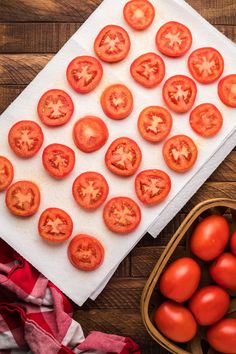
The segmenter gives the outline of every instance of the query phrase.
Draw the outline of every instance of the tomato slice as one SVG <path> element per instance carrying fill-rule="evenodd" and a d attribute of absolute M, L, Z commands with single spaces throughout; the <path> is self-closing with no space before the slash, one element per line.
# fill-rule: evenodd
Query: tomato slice
<path fill-rule="evenodd" d="M 172 110 L 177 113 L 185 113 L 189 111 L 192 107 L 195 101 L 197 93 L 197 87 L 194 81 L 190 78 L 186 76 L 182 75 L 177 75 L 168 79 L 165 83 L 163 87 L 163 98 L 167 106 Z"/>
<path fill-rule="evenodd" d="M 188 65 L 190 72 L 194 78 L 194 79 L 203 84 L 209 84 L 219 79 L 223 72 L 224 68 L 224 60 L 221 54 L 214 48 L 207 47 L 205 48 L 200 48 L 194 51 L 190 56 L 188 60 Z"/>
<path fill-rule="evenodd" d="M 189 121 L 192 128 L 196 133 L 204 137 L 210 137 L 214 136 L 219 132 L 222 127 L 223 123 L 223 119 L 222 115 L 218 109 L 212 104 L 208 103 L 206 103 L 198 106 L 191 112 Z"/>
<path fill-rule="evenodd" d="M 130 71 L 132 76 L 136 82 L 147 88 L 151 88 L 155 87 L 164 79 L 165 73 L 165 64 L 162 58 L 158 55 L 154 53 L 148 53 L 142 55 L 135 60 L 134 61 L 131 65 Z"/>
<path fill-rule="evenodd" d="M 182 56 L 191 48 L 192 44 L 192 35 L 189 29 L 184 25 L 180 23 L 172 21 L 165 24 L 158 30 L 156 37 L 156 44 L 159 51 L 165 55 L 171 57 L 178 57 Z"/>
<path fill-rule="evenodd" d="M 103 262 L 104 258 L 104 249 L 101 243 L 95 238 L 91 236 L 84 234 L 79 234 L 73 238 L 69 245 L 68 250 L 68 257 L 73 266 L 83 271 L 92 271 L 100 267 Z"/>
<path fill-rule="evenodd" d="M 73 228 L 73 223 L 71 218 L 64 210 L 57 208 L 47 208 L 41 215 L 38 224 L 38 228 L 39 234 L 44 240 L 57 243 L 63 242 L 71 236 Z"/>
<path fill-rule="evenodd" d="M 138 226 L 141 220 L 141 211 L 138 205 L 131 199 L 127 197 L 117 197 L 110 200 L 105 206 L 103 211 L 103 215 L 104 221 L 106 225 L 112 232 L 122 234 L 126 234 L 131 232 L 135 230 Z"/>
<path fill-rule="evenodd" d="M 8 141 L 11 148 L 16 155 L 22 158 L 30 158 L 37 154 L 41 147 L 43 143 L 44 137 L 42 130 L 38 124 L 32 121 L 25 120 L 17 122 L 13 125 L 9 132 L 8 137 Z"/>
<path fill-rule="evenodd" d="M 81 151 L 88 153 L 93 152 L 101 148 L 107 141 L 109 134 L 107 127 L 103 120 L 97 117 L 91 116 L 87 116 L 80 119 L 75 123 L 73 130 L 73 138 L 76 145 Z"/>
<path fill-rule="evenodd" d="M 131 176 L 136 172 L 140 165 L 142 158 L 142 153 L 137 143 L 133 140 L 124 136 L 113 141 L 106 153 L 105 157 L 105 161 L 106 165 L 110 171 L 118 175 L 123 176 Z"/>
<path fill-rule="evenodd" d="M 96 38 L 94 44 L 94 50 L 96 54 L 102 61 L 110 63 L 118 62 L 124 59 L 128 55 L 130 48 L 130 39 L 128 34 L 125 29 L 119 26 L 113 25 L 108 25 L 102 29 Z"/>
<path fill-rule="evenodd" d="M 17 216 L 27 217 L 35 214 L 39 208 L 40 202 L 40 192 L 38 187 L 35 183 L 28 181 L 22 181 L 16 182 L 9 187 L 6 193 L 6 199 L 5 199 L 7 207 L 11 213 Z"/>
<path fill-rule="evenodd" d="M 14 175 L 14 169 L 12 164 L 6 157 L 2 156 L 0 156 L 0 192 L 6 189 L 11 183 L 13 179 Z"/>
<path fill-rule="evenodd" d="M 75 163 L 75 154 L 73 150 L 67 146 L 60 144 L 50 144 L 45 148 L 43 152 L 42 159 L 43 165 L 46 171 L 53 177 L 59 179 L 61 179 L 65 177 L 70 174 L 74 167 Z"/>
<path fill-rule="evenodd" d="M 161 141 L 166 138 L 169 134 L 172 128 L 172 117 L 169 111 L 162 107 L 155 106 L 151 106 L 144 109 L 140 114 L 138 121 L 138 128 L 140 133 L 144 139 L 153 143 L 157 143 Z"/>
<path fill-rule="evenodd" d="M 230 107 L 235 108 L 236 108 L 236 74 L 232 74 L 225 77 L 219 82 L 218 87 L 218 93 L 221 100 L 224 104 Z"/>
<path fill-rule="evenodd" d="M 143 30 L 150 26 L 152 23 L 154 19 L 155 15 L 155 10 L 153 6 L 149 1 L 145 0 L 132 0 L 128 2 L 127 2 L 123 10 L 123 14 L 126 21 L 133 29 L 138 30 Z"/>
<path fill-rule="evenodd" d="M 109 118 L 116 120 L 120 120 L 128 117 L 132 111 L 133 109 L 133 97 L 131 92 L 125 85 L 119 84 L 114 84 L 116 85 L 109 86 L 103 93 L 101 97 L 101 105 L 104 112 Z"/>
<path fill-rule="evenodd" d="M 136 176 L 135 183 L 135 187 L 136 193 L 139 199 L 143 204 L 148 205 L 154 205 L 158 204 L 164 200 L 168 195 L 170 191 L 171 187 L 171 180 L 169 176 L 163 171 L 159 170 L 146 170 L 141 172 Z"/>
<path fill-rule="evenodd" d="M 66 75 L 69 83 L 74 90 L 79 93 L 84 94 L 88 93 L 95 89 L 98 85 L 102 78 L 103 74 L 103 68 L 100 62 L 96 58 L 89 56 L 80 56 L 73 59 L 68 66 Z"/>
<path fill-rule="evenodd" d="M 109 187 L 107 182 L 105 178 L 100 174 L 96 172 L 86 172 L 78 176 L 74 182 L 72 188 L 73 196 L 76 202 L 83 208 L 92 210 L 96 209 L 102 205 L 106 199 L 109 191 Z"/>
<path fill-rule="evenodd" d="M 197 147 L 191 138 L 187 136 L 183 135 L 178 135 L 171 138 L 164 144 L 163 151 L 163 156 L 167 165 L 171 169 L 176 172 L 181 173 L 188 171 L 193 166 L 197 159 L 198 151 Z"/>

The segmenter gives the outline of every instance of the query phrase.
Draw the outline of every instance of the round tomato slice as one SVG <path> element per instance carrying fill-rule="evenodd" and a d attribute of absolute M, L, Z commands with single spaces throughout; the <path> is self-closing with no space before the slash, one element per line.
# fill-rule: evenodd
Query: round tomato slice
<path fill-rule="evenodd" d="M 184 25 L 180 23 L 171 21 L 165 24 L 158 30 L 156 37 L 156 44 L 159 51 L 165 55 L 171 57 L 178 57 L 182 56 L 191 48 L 192 44 L 192 35 L 189 29 Z"/>
<path fill-rule="evenodd" d="M 6 157 L 0 156 L 0 192 L 6 189 L 11 183 L 13 179 L 14 175 L 14 169 L 12 164 Z"/>
<path fill-rule="evenodd" d="M 44 93 L 42 97 L 40 98 L 37 109 L 40 120 L 46 125 L 51 127 L 60 126 L 66 124 L 70 119 L 74 111 L 74 106 L 73 102 L 71 98 L 65 91 L 56 89 L 52 89 Z"/>
<path fill-rule="evenodd" d="M 101 243 L 95 238 L 91 236 L 84 234 L 79 234 L 73 238 L 69 245 L 68 250 L 68 257 L 73 266 L 81 270 L 86 271 L 92 271 L 100 267 L 103 262 L 104 258 L 104 249 Z"/>
<path fill-rule="evenodd" d="M 8 137 L 8 141 L 11 148 L 16 155 L 22 158 L 30 158 L 34 156 L 40 149 L 43 143 L 44 137 L 42 130 L 38 124 L 32 121 L 25 120 L 17 122 L 13 125 L 9 132 Z"/>
<path fill-rule="evenodd" d="M 96 172 L 86 172 L 78 176 L 74 182 L 72 188 L 73 196 L 76 202 L 83 208 L 92 210 L 96 209 L 103 204 L 107 197 L 109 191 L 109 187 L 107 182 L 105 178 L 100 174 Z"/>
<path fill-rule="evenodd" d="M 104 221 L 106 225 L 112 232 L 122 234 L 126 234 L 131 232 L 137 228 L 141 220 L 141 211 L 139 207 L 132 199 L 125 197 L 117 197 L 112 199 L 106 204 L 104 208 L 103 215 Z"/>
<path fill-rule="evenodd" d="M 223 72 L 224 68 L 224 61 L 222 55 L 214 48 L 207 47 L 205 48 L 200 48 L 194 51 L 190 56 L 188 60 L 188 64 L 189 70 L 192 75 L 194 79 L 203 84 L 209 84 L 219 79 Z"/>
<path fill-rule="evenodd" d="M 9 187 L 6 193 L 6 199 L 5 199 L 7 207 L 11 213 L 17 216 L 27 217 L 35 214 L 39 208 L 40 202 L 40 193 L 39 189 L 35 183 L 28 181 L 18 181 Z"/>
<path fill-rule="evenodd" d="M 103 74 L 103 69 L 101 64 L 96 58 L 89 56 L 80 56 L 73 59 L 68 66 L 66 75 L 69 83 L 74 90 L 79 93 L 84 94 L 88 93 L 95 89 L 98 85 L 102 78 Z"/>
<path fill-rule="evenodd" d="M 135 141 L 129 138 L 122 137 L 113 141 L 106 153 L 105 158 L 105 162 L 109 170 L 114 173 L 121 176 L 131 176 L 136 172 L 140 165 L 142 158 L 142 153 L 139 147 Z"/>
<path fill-rule="evenodd" d="M 74 167 L 75 163 L 75 154 L 73 150 L 67 146 L 60 144 L 52 144 L 50 145 L 49 145 L 44 149 L 42 157 L 43 165 L 46 171 L 53 177 L 59 179 L 61 179 L 65 177 L 70 174 Z"/>
<path fill-rule="evenodd" d="M 236 74 L 232 74 L 227 76 L 222 79 L 221 80 L 218 85 L 218 93 L 221 100 L 224 104 L 230 107 L 235 108 L 236 108 Z"/>
<path fill-rule="evenodd" d="M 123 12 L 124 17 L 126 21 L 133 29 L 138 30 L 143 30 L 150 26 L 152 23 L 154 19 L 155 15 L 155 10 L 153 6 L 149 1 L 145 0 L 132 0 L 125 4 L 125 6 Z"/>
<path fill-rule="evenodd" d="M 155 87 L 164 79 L 165 73 L 165 64 L 162 58 L 156 54 L 154 53 L 148 53 L 143 55 L 142 55 L 135 60 L 134 61 L 131 65 L 130 70 L 131 74 L 135 81 L 147 88 L 151 88 Z"/>
<path fill-rule="evenodd" d="M 124 59 L 128 55 L 130 48 L 130 39 L 128 34 L 125 29 L 119 26 L 113 25 L 108 25 L 102 29 L 96 38 L 94 44 L 94 50 L 97 55 L 102 61 L 110 63 L 118 62 Z"/>
<path fill-rule="evenodd" d="M 63 242 L 71 236 L 73 228 L 73 223 L 71 218 L 64 210 L 57 208 L 47 208 L 41 215 L 38 224 L 38 228 L 39 234 L 44 240 L 57 243 Z"/>
<path fill-rule="evenodd" d="M 176 172 L 181 173 L 185 172 L 192 168 L 197 159 L 198 154 L 198 150 L 195 144 L 192 139 L 187 136 L 183 135 L 178 135 L 171 138 L 164 144 L 163 151 L 163 156 L 165 161 L 169 168 Z"/>
<path fill-rule="evenodd" d="M 80 119 L 75 123 L 73 130 L 73 138 L 76 145 L 81 151 L 88 153 L 93 152 L 101 148 L 107 141 L 109 134 L 107 127 L 103 120 L 97 117 L 91 116 L 87 116 Z"/>
<path fill-rule="evenodd" d="M 133 97 L 131 92 L 125 85 L 119 84 L 114 84 L 116 85 L 109 86 L 103 93 L 101 97 L 101 105 L 104 112 L 109 118 L 116 120 L 120 120 L 128 117 L 132 111 L 133 109 Z"/>
<path fill-rule="evenodd" d="M 208 103 L 204 104 L 202 104 L 198 106 L 191 112 L 189 120 L 191 126 L 194 131 L 198 134 L 204 137 L 210 137 L 214 136 L 219 132 L 222 127 L 223 123 L 223 119 L 222 115 L 218 109 L 212 104 Z"/>
<path fill-rule="evenodd" d="M 197 93 L 197 87 L 194 81 L 190 78 L 186 76 L 182 75 L 177 75 L 168 79 L 165 83 L 163 87 L 163 98 L 167 106 L 172 110 L 177 113 L 185 113 L 189 111 L 192 107 L 195 101 Z"/>
<path fill-rule="evenodd" d="M 140 133 L 144 139 L 153 143 L 157 143 L 161 141 L 166 138 L 169 134 L 171 130 L 172 126 L 172 117 L 170 113 L 164 108 L 156 106 L 151 106 L 144 109 L 140 114 L 138 121 L 138 128 Z"/>

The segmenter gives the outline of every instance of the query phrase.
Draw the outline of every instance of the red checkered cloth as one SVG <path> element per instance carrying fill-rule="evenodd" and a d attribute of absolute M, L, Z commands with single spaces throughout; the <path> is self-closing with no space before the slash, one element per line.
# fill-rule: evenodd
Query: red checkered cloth
<path fill-rule="evenodd" d="M 86 353 L 101 354 L 106 353 L 129 354 L 140 354 L 139 347 L 129 338 L 106 334 L 99 332 L 91 332 L 85 340 L 81 325 L 72 319 L 72 305 L 66 297 L 59 289 L 41 274 L 22 257 L 13 250 L 10 246 L 0 239 L 0 354 L 24 353 L 45 354 L 61 354 Z"/>

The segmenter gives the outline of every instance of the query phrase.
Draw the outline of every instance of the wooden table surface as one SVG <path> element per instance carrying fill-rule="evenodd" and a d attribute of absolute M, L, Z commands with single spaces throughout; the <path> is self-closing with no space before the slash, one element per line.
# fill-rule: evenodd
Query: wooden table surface
<path fill-rule="evenodd" d="M 102 1 L 98 0 L 0 0 L 0 113 L 4 110 L 31 81 L 61 47 L 80 26 Z M 159 347 L 146 333 L 140 317 L 140 298 L 142 290 L 149 274 L 169 239 L 191 208 L 199 202 L 214 197 L 236 197 L 236 151 L 233 151 L 209 179 L 155 240 L 147 235 L 121 264 L 107 287 L 95 302 L 89 301 L 81 308 L 76 310 L 75 317 L 81 324 L 86 334 L 91 330 L 98 330 L 132 337 L 142 347 L 142 353 L 149 354 L 167 353 Z M 187 0 L 190 4 L 210 22 L 236 43 L 236 0 Z"/>

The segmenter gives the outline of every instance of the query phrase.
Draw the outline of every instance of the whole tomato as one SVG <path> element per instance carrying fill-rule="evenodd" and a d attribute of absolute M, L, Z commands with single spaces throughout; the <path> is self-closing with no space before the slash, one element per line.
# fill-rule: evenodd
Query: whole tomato
<path fill-rule="evenodd" d="M 224 253 L 218 257 L 209 268 L 212 279 L 218 284 L 224 288 L 234 291 L 236 290 L 236 257 L 230 253 Z"/>
<path fill-rule="evenodd" d="M 210 261 L 214 259 L 220 255 L 224 250 L 228 242 L 230 234 L 229 226 L 227 220 L 222 216 L 216 215 L 212 215 L 207 217 L 202 221 L 198 224 L 193 233 L 190 240 L 190 246 L 191 252 L 199 258 L 204 261 Z"/>
<path fill-rule="evenodd" d="M 161 277 L 160 282 L 160 290 L 162 294 L 166 297 L 175 301 L 179 303 L 184 302 L 191 297 L 198 287 L 201 277 L 201 271 L 200 267 L 196 261 L 190 258 L 185 257 L 177 260 L 170 264 Z"/>
<path fill-rule="evenodd" d="M 236 232 L 235 230 L 232 236 L 230 244 L 231 250 L 231 251 L 236 257 Z"/>
<path fill-rule="evenodd" d="M 235 354 L 236 352 L 236 319 L 232 318 L 228 318 L 220 321 L 210 327 L 207 332 L 207 339 L 210 345 L 217 351 L 222 352 L 220 353 Z"/>

